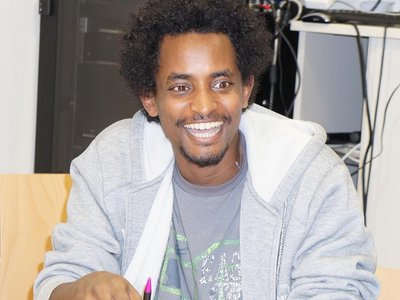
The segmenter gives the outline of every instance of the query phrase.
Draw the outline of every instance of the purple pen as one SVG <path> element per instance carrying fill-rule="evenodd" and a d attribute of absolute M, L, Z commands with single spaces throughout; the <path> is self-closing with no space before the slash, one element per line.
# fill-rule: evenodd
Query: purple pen
<path fill-rule="evenodd" d="M 151 278 L 149 277 L 147 281 L 146 286 L 144 292 L 143 300 L 150 300 L 151 298 L 152 289 L 151 286 Z"/>

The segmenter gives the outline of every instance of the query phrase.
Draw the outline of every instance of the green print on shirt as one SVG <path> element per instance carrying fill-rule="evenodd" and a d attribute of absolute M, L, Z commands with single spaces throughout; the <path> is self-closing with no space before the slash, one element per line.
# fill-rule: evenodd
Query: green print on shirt
<path fill-rule="evenodd" d="M 182 291 L 179 287 L 182 280 L 179 275 L 178 267 L 187 271 L 193 275 L 190 279 L 194 281 L 194 299 L 199 299 L 198 285 L 211 284 L 215 298 L 210 295 L 210 299 L 240 299 L 237 297 L 226 297 L 227 293 L 240 295 L 241 289 L 240 259 L 239 248 L 239 240 L 222 240 L 213 244 L 191 260 L 186 260 L 179 254 L 179 250 L 169 244 L 166 250 L 160 276 L 159 287 L 159 292 L 170 294 L 171 299 L 177 299 L 186 300 L 190 299 L 190 295 L 183 295 Z M 187 241 L 185 236 L 180 234 L 175 234 L 175 243 L 186 246 Z M 227 262 L 226 252 L 231 253 L 232 257 L 231 261 Z M 198 275 L 199 269 L 202 273 L 199 278 Z M 218 259 L 214 258 L 218 255 Z"/>

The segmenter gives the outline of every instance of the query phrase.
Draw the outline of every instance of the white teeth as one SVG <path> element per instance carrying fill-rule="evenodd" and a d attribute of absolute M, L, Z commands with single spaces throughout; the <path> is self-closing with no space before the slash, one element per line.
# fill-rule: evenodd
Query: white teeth
<path fill-rule="evenodd" d="M 223 122 L 219 121 L 220 122 L 215 122 L 199 123 L 195 123 L 184 125 L 185 128 L 188 129 L 203 130 L 207 130 L 222 126 Z"/>
<path fill-rule="evenodd" d="M 198 134 L 192 134 L 199 138 L 209 138 L 215 135 L 217 133 L 202 133 Z"/>
<path fill-rule="evenodd" d="M 189 133 L 197 138 L 210 138 L 214 136 L 220 131 L 221 127 L 224 123 L 220 121 L 216 122 L 198 123 L 195 123 L 184 125 L 184 127 Z"/>

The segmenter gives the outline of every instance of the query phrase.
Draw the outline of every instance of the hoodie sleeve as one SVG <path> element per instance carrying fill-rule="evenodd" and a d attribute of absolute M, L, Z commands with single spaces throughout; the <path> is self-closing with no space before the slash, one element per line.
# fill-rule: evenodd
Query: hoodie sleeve
<path fill-rule="evenodd" d="M 102 171 L 100 162 L 96 150 L 96 144 L 92 143 L 86 151 L 72 162 L 70 171 L 73 183 L 67 206 L 68 218 L 67 223 L 57 225 L 52 235 L 53 251 L 46 253 L 44 270 L 39 274 L 34 285 L 34 291 L 35 299 L 42 300 L 47 300 L 55 287 L 62 283 L 74 281 L 91 272 L 105 270 L 119 274 L 120 270 L 118 259 L 121 253 L 120 245 L 116 238 L 107 215 L 107 209 L 104 203 Z"/>
<path fill-rule="evenodd" d="M 288 299 L 377 299 L 379 292 L 379 284 L 374 274 L 376 266 L 375 248 L 370 234 L 365 227 L 360 202 L 345 164 L 339 163 L 332 167 L 319 182 L 313 191 L 312 199 L 307 208 L 304 224 L 304 235 L 294 258 L 291 275 L 292 282 Z"/>

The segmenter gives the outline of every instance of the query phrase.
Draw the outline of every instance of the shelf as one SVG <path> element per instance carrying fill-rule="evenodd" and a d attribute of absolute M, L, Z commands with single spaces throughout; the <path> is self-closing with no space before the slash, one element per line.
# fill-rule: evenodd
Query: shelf
<path fill-rule="evenodd" d="M 356 32 L 353 26 L 349 24 L 330 24 L 314 23 L 298 21 L 292 21 L 290 27 L 292 31 L 297 31 L 317 33 L 332 34 L 351 36 L 355 36 Z M 384 35 L 384 27 L 380 26 L 375 26 L 357 25 L 361 36 L 366 37 L 371 37 L 382 38 Z M 387 31 L 387 38 L 394 39 L 400 39 L 400 27 L 390 27 Z"/>

